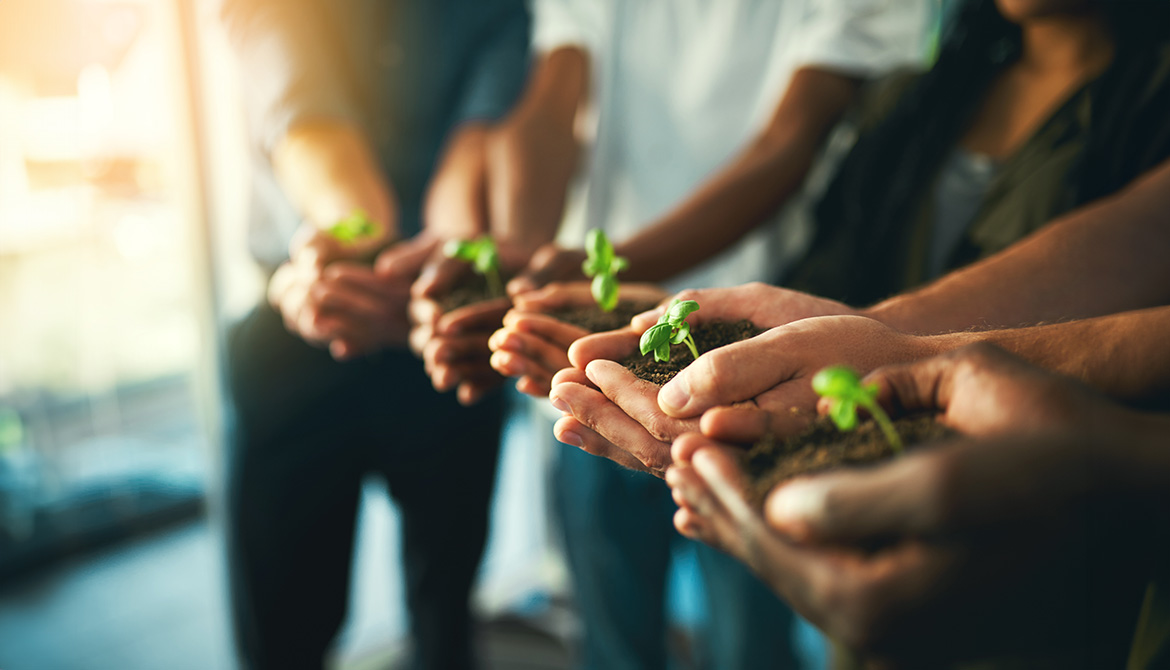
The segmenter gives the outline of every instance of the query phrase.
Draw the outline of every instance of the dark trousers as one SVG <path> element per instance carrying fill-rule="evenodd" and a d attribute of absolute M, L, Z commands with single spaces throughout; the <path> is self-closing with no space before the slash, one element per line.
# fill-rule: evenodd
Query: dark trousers
<path fill-rule="evenodd" d="M 262 305 L 231 331 L 228 348 L 228 374 L 231 410 L 226 460 L 226 503 L 229 567 L 236 637 L 245 666 L 256 669 L 321 668 L 324 655 L 344 620 L 361 479 L 370 472 L 383 476 L 402 513 L 404 575 L 417 665 L 423 668 L 465 668 L 473 666 L 468 596 L 485 541 L 500 429 L 500 398 L 491 398 L 470 409 L 458 406 L 452 394 L 434 393 L 419 361 L 405 351 L 390 351 L 344 364 L 287 332 L 274 310 Z"/>
<path fill-rule="evenodd" d="M 658 478 L 628 470 L 573 447 L 562 445 L 554 470 L 556 503 L 565 534 L 565 547 L 584 628 L 579 667 L 588 670 L 664 670 L 669 667 L 666 643 L 666 587 L 672 547 L 689 542 L 674 530 L 671 519 L 676 509 L 669 488 Z M 790 639 L 796 615 L 739 561 L 705 545 L 695 544 L 705 588 L 708 615 L 704 627 L 696 633 L 695 656 L 700 667 L 733 670 L 790 670 L 800 666 Z"/>

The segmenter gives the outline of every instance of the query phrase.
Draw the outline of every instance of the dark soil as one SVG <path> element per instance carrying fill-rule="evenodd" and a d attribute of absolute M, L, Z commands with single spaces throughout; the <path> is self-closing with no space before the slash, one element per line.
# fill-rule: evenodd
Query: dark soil
<path fill-rule="evenodd" d="M 664 362 L 656 361 L 652 352 L 643 355 L 636 351 L 620 362 L 640 378 L 662 386 L 695 359 L 685 344 L 671 345 L 671 360 Z M 714 321 L 692 326 L 691 333 L 700 355 L 719 347 L 751 338 L 763 332 L 748 320 L 741 320 L 736 322 Z"/>
<path fill-rule="evenodd" d="M 654 308 L 658 303 L 652 302 L 620 301 L 612 312 L 604 312 L 596 305 L 567 307 L 547 310 L 547 315 L 558 320 L 581 328 L 592 333 L 606 332 L 626 327 L 634 316 Z"/>
<path fill-rule="evenodd" d="M 797 476 L 816 473 L 847 466 L 860 465 L 886 460 L 895 456 L 876 423 L 871 420 L 862 421 L 854 431 L 842 432 L 825 416 L 816 421 L 803 433 L 782 441 L 770 435 L 755 444 L 743 456 L 743 468 L 748 477 L 747 494 L 749 501 L 760 508 L 769 491 L 781 482 Z M 956 433 L 939 422 L 931 415 L 922 414 L 893 421 L 896 429 L 908 448 L 946 438 L 953 437 Z"/>
<path fill-rule="evenodd" d="M 467 272 L 458 284 L 454 286 L 448 294 L 438 301 L 444 313 L 463 307 L 482 302 L 503 297 L 491 294 L 485 277 L 477 273 Z M 507 277 L 502 281 L 506 285 Z"/>

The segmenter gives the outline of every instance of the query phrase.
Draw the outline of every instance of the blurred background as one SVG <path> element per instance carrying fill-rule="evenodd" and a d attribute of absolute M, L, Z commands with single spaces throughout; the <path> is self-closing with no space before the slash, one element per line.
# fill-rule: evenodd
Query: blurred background
<path fill-rule="evenodd" d="M 116 668 L 234 668 L 216 505 L 221 418 L 218 365 L 223 327 L 260 299 L 264 282 L 247 255 L 244 239 L 249 160 L 231 58 L 210 3 L 199 0 L 0 0 L 0 667 L 6 670 Z M 564 604 L 567 580 L 545 512 L 545 446 L 519 403 L 507 430 L 487 558 L 482 566 L 476 606 L 491 622 L 484 638 L 493 667 L 564 668 L 574 623 Z M 397 518 L 380 482 L 370 481 L 364 493 L 350 618 L 335 655 L 340 668 L 386 668 L 402 656 L 406 624 L 398 575 Z M 674 589 L 674 611 L 680 631 L 702 618 L 703 606 Z M 677 585 L 694 579 L 693 563 L 684 556 L 673 579 Z"/>

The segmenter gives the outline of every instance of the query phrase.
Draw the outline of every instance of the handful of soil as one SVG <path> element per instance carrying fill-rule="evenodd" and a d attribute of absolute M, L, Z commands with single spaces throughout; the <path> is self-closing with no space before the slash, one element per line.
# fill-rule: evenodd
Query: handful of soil
<path fill-rule="evenodd" d="M 486 277 L 478 273 L 466 272 L 462 277 L 460 281 L 444 296 L 438 302 L 444 313 L 477 303 L 500 298 L 505 296 L 493 295 Z M 503 280 L 506 284 L 507 277 Z"/>
<path fill-rule="evenodd" d="M 548 310 L 545 314 L 560 321 L 583 329 L 591 333 L 605 332 L 626 327 L 634 316 L 654 308 L 658 304 L 654 302 L 619 301 L 615 309 L 609 312 L 604 312 L 596 305 L 564 307 Z"/>
<path fill-rule="evenodd" d="M 671 379 L 680 371 L 694 361 L 694 357 L 684 344 L 672 344 L 670 350 L 670 361 L 656 361 L 652 351 L 644 355 L 636 351 L 620 362 L 638 377 L 661 386 Z M 747 319 L 734 322 L 722 321 L 713 321 L 691 326 L 691 334 L 700 355 L 723 346 L 748 339 L 764 332 Z"/>
<path fill-rule="evenodd" d="M 758 508 L 762 507 L 767 495 L 777 484 L 797 476 L 818 473 L 843 467 L 880 462 L 893 457 L 894 453 L 877 424 L 872 419 L 861 422 L 855 430 L 843 432 L 827 417 L 821 417 L 801 434 L 781 441 L 771 434 L 759 441 L 742 455 L 742 468 L 749 480 L 746 493 L 749 502 Z M 893 421 L 894 427 L 908 448 L 958 435 L 954 431 L 939 422 L 931 415 L 920 414 Z"/>

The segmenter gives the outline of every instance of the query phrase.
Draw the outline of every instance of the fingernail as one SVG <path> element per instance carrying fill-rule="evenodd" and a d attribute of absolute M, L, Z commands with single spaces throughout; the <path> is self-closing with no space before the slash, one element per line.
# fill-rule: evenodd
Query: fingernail
<path fill-rule="evenodd" d="M 500 348 L 517 353 L 523 353 L 524 349 L 524 344 L 521 338 L 513 334 L 509 333 L 500 344 Z"/>
<path fill-rule="evenodd" d="M 583 440 L 579 434 L 569 431 L 560 433 L 559 440 L 560 442 L 579 448 L 583 447 Z"/>
<path fill-rule="evenodd" d="M 571 413 L 571 408 L 564 400 L 556 396 L 550 396 L 550 401 L 554 408 L 564 413 Z"/>
<path fill-rule="evenodd" d="M 810 521 L 822 515 L 825 507 L 825 488 L 813 482 L 794 482 L 783 486 L 770 495 L 766 502 L 766 516 L 771 523 L 790 533 L 805 535 Z"/>
<path fill-rule="evenodd" d="M 663 411 L 676 413 L 681 412 L 690 400 L 690 394 L 685 384 L 680 378 L 676 377 L 663 386 L 660 390 L 658 396 L 658 402 L 660 407 Z"/>

